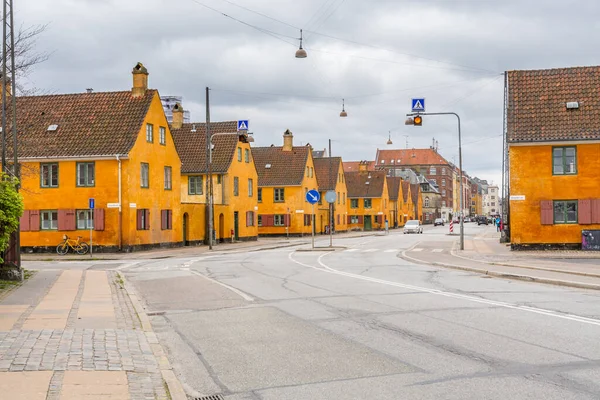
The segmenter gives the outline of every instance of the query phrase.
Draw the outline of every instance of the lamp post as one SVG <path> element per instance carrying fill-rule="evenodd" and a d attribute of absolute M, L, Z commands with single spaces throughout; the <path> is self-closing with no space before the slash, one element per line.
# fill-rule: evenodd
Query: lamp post
<path fill-rule="evenodd" d="M 464 250 L 464 221 L 463 208 L 464 200 L 463 179 L 462 156 L 461 131 L 461 127 L 460 118 L 458 114 L 453 112 L 445 112 L 429 113 L 423 112 L 421 113 L 411 113 L 407 114 L 408 119 L 405 122 L 406 125 L 414 125 L 414 121 L 413 116 L 430 115 L 452 115 L 456 116 L 458 123 L 458 131 L 459 153 L 459 162 L 460 184 L 460 250 Z"/>

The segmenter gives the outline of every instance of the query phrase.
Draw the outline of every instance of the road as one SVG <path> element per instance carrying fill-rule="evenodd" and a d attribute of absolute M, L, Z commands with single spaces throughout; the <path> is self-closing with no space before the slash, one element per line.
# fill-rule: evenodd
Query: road
<path fill-rule="evenodd" d="M 399 257 L 403 251 L 417 246 L 445 257 L 456 237 L 447 236 L 447 227 L 427 227 L 423 235 L 404 235 L 400 232 L 334 241 L 336 246 L 346 247 L 333 252 L 308 251 L 286 248 L 258 251 L 219 252 L 193 257 L 164 259 L 135 262 L 61 263 L 60 268 L 96 268 L 119 269 L 143 297 L 154 327 L 188 393 L 195 396 L 219 394 L 228 399 L 436 399 L 599 399 L 600 391 L 600 292 L 492 278 L 480 274 L 414 264 Z M 489 227 L 465 224 L 467 235 L 474 235 Z M 57 268 L 53 263 L 36 263 L 39 268 Z M 327 246 L 327 239 L 318 239 L 317 246 Z"/>

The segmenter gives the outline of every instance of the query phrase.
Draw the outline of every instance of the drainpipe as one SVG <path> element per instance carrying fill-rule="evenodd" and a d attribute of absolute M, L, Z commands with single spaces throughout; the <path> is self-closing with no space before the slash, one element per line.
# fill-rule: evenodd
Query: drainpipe
<path fill-rule="evenodd" d="M 116 158 L 118 162 L 118 201 L 119 205 L 118 209 L 119 211 L 118 226 L 119 226 L 118 231 L 118 241 L 119 251 L 122 251 L 122 176 L 121 178 L 122 172 L 122 163 L 119 155 L 117 153 Z"/>

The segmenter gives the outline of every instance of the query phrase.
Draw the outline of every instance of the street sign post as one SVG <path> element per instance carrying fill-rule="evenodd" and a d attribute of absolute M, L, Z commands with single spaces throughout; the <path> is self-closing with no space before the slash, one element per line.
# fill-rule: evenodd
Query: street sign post
<path fill-rule="evenodd" d="M 327 202 L 331 204 L 336 202 L 337 198 L 336 192 L 332 190 L 330 190 L 326 192 L 325 198 Z"/>
<path fill-rule="evenodd" d="M 89 217 L 88 221 L 91 220 L 93 221 L 93 214 L 95 207 L 95 199 L 93 198 L 89 198 Z M 92 224 L 89 224 L 90 234 L 90 257 L 92 257 L 93 249 L 92 251 L 93 241 L 93 233 Z"/>
<path fill-rule="evenodd" d="M 313 250 L 315 246 L 313 241 L 315 241 L 314 216 L 315 212 L 314 211 L 314 205 L 319 202 L 320 198 L 320 193 L 316 190 L 309 190 L 306 194 L 306 201 L 312 205 L 311 224 L 312 247 Z"/>
<path fill-rule="evenodd" d="M 411 108 L 413 113 L 416 113 L 425 112 L 425 98 L 412 98 L 411 103 Z"/>

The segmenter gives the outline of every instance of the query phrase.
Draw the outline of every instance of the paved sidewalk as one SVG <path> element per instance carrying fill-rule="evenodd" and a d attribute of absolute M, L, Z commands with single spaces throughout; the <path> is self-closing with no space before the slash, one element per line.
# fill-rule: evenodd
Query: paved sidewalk
<path fill-rule="evenodd" d="M 107 399 L 123 400 L 162 399 L 186 399 L 154 333 L 134 294 L 130 297 L 120 277 L 113 271 L 48 270 L 39 272 L 23 285 L 12 292 L 0 302 L 0 398 L 15 400 L 84 400 Z"/>
<path fill-rule="evenodd" d="M 55 253 L 22 253 L 22 261 L 55 261 L 83 260 L 86 261 L 91 259 L 98 260 L 123 260 L 154 259 L 178 257 L 192 257 L 209 252 L 208 246 L 204 245 L 161 249 L 157 249 L 124 253 L 94 253 L 91 258 L 89 254 L 84 256 L 69 253 L 69 254 L 62 256 Z M 221 252 L 268 249 L 297 246 L 304 245 L 310 243 L 311 236 L 284 238 L 286 237 L 272 237 L 260 238 L 256 241 L 251 241 L 231 243 L 227 242 L 214 245 L 212 252 Z M 377 231 L 367 232 L 354 232 L 338 233 L 334 235 L 334 241 L 381 234 L 382 233 Z M 329 236 L 325 235 L 315 235 L 316 240 L 328 240 Z"/>

